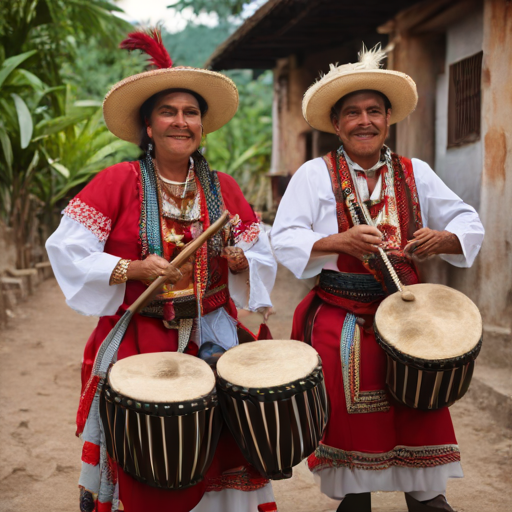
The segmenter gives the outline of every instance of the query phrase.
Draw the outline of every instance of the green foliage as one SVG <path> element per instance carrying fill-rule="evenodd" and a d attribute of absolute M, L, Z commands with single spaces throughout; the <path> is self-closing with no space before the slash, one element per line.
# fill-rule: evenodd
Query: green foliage
<path fill-rule="evenodd" d="M 219 19 L 226 19 L 231 16 L 239 16 L 242 12 L 245 6 L 255 2 L 253 0 L 179 0 L 171 6 L 176 10 L 181 11 L 188 8 L 192 8 L 193 13 L 197 15 L 204 13 L 216 13 L 219 17 Z"/>
<path fill-rule="evenodd" d="M 214 27 L 209 27 L 204 25 L 188 24 L 185 29 L 177 33 L 172 34 L 165 32 L 162 33 L 163 42 L 168 51 L 175 65 L 181 65 L 197 67 L 203 67 L 208 58 L 216 47 L 220 44 L 231 34 L 235 27 L 227 22 L 222 22 Z"/>
<path fill-rule="evenodd" d="M 267 209 L 270 183 L 266 175 L 270 168 L 272 133 L 272 73 L 267 71 L 256 80 L 252 80 L 252 73 L 248 71 L 233 71 L 228 73 L 237 85 L 240 97 L 240 107 L 234 118 L 226 125 L 219 130 L 207 136 L 205 146 L 205 155 L 212 168 L 229 173 L 237 180 L 248 200 L 258 210 Z"/>

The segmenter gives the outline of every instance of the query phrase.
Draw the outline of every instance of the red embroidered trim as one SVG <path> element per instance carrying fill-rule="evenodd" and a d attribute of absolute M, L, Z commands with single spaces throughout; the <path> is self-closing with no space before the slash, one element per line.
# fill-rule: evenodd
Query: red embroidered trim
<path fill-rule="evenodd" d="M 83 202 L 80 198 L 76 197 L 70 201 L 70 202 L 63 212 L 67 216 L 81 224 L 94 234 L 100 241 L 106 241 L 110 233 L 112 223 L 111 219 L 106 216 L 92 207 Z"/>
<path fill-rule="evenodd" d="M 270 502 L 258 505 L 258 512 L 278 512 L 277 505 L 275 502 Z"/>
<path fill-rule="evenodd" d="M 256 222 L 252 223 L 244 223 L 236 214 L 231 220 L 231 226 L 232 234 L 234 238 L 235 244 L 245 243 L 251 246 L 257 241 L 260 231 L 259 223 Z"/>
<path fill-rule="evenodd" d="M 242 466 L 242 467 L 224 473 L 217 478 L 209 479 L 207 483 L 205 492 L 218 491 L 225 489 L 233 489 L 245 491 L 254 491 L 262 488 L 269 483 L 269 480 L 259 474 L 256 470 L 251 467 Z"/>
<path fill-rule="evenodd" d="M 93 400 L 100 380 L 100 376 L 96 375 L 97 376 L 91 375 L 91 376 L 80 398 L 79 407 L 77 413 L 77 420 L 76 418 L 77 428 L 76 435 L 79 436 L 83 432 L 89 413 L 91 405 Z"/>
<path fill-rule="evenodd" d="M 352 469 L 377 470 L 387 469 L 391 467 L 424 468 L 432 467 L 460 461 L 460 452 L 457 445 L 424 446 L 417 447 L 403 446 L 397 446 L 391 451 L 384 453 L 369 453 L 343 450 L 322 444 L 320 444 L 316 451 L 307 458 L 310 471 L 315 472 L 328 468 L 346 467 Z"/>
<path fill-rule="evenodd" d="M 82 450 L 82 461 L 91 465 L 94 466 L 98 465 L 100 458 L 100 446 L 85 440 Z"/>

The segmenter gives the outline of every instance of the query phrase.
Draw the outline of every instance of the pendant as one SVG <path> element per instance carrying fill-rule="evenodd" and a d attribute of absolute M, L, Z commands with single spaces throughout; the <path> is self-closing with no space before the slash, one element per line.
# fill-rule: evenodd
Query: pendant
<path fill-rule="evenodd" d="M 184 243 L 180 241 L 183 239 L 184 235 L 178 235 L 173 227 L 170 232 L 167 233 L 165 237 L 165 241 L 169 243 L 174 243 L 177 247 L 181 247 L 184 246 Z"/>

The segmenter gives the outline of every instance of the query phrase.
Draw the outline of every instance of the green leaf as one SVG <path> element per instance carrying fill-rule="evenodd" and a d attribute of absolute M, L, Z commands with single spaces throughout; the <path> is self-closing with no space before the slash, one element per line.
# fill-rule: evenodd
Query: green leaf
<path fill-rule="evenodd" d="M 33 129 L 33 121 L 29 110 L 26 104 L 21 97 L 16 94 L 12 93 L 11 96 L 14 100 L 17 112 L 20 132 L 21 148 L 24 149 L 29 145 L 32 137 Z"/>
<path fill-rule="evenodd" d="M 0 126 L 0 143 L 1 143 L 7 165 L 10 172 L 12 175 L 12 169 L 13 155 L 11 142 L 7 132 L 3 126 Z"/>
<path fill-rule="evenodd" d="M 67 168 L 63 165 L 57 162 L 54 162 L 50 163 L 50 165 L 61 174 L 66 178 L 69 178 L 70 176 L 70 172 L 68 168 Z"/>
<path fill-rule="evenodd" d="M 0 67 L 0 87 L 5 80 L 14 69 L 37 52 L 36 50 L 31 50 L 33 51 L 26 52 L 9 58 L 4 61 Z"/>

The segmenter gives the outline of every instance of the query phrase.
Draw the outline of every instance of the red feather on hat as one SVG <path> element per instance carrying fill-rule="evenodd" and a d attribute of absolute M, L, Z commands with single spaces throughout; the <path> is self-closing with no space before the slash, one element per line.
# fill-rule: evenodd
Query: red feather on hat
<path fill-rule="evenodd" d="M 130 50 L 128 51 L 140 50 L 148 54 L 151 59 L 148 59 L 150 63 L 160 69 L 172 67 L 173 62 L 163 43 L 160 30 L 157 28 L 146 31 L 139 31 L 128 34 L 128 38 L 124 40 L 120 43 L 120 48 Z"/>

